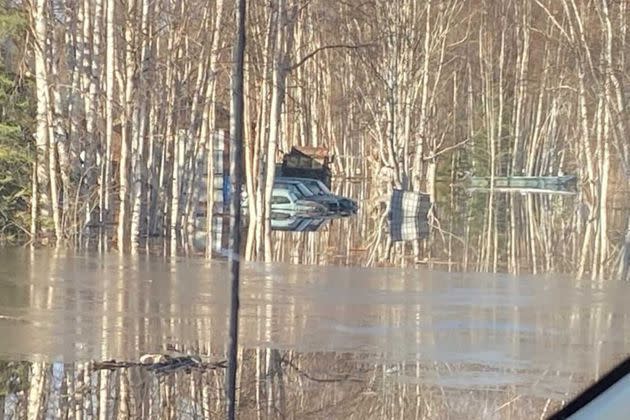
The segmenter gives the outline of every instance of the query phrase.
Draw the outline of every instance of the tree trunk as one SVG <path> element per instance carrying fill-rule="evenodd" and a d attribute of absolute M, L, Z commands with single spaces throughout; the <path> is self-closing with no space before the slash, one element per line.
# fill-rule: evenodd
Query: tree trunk
<path fill-rule="evenodd" d="M 272 80 L 272 86 L 273 86 L 269 122 L 269 134 L 266 153 L 266 165 L 264 191 L 264 260 L 268 262 L 272 261 L 271 236 L 271 197 L 275 174 L 276 150 L 280 134 L 281 116 L 282 108 L 284 100 L 286 76 L 288 71 L 287 60 L 286 41 L 287 21 L 286 0 L 278 0 L 278 13 L 276 37 L 275 42 L 274 66 Z"/>
<path fill-rule="evenodd" d="M 143 37 L 141 44 L 142 51 L 140 58 L 141 67 L 138 85 L 139 91 L 145 93 L 139 95 L 134 106 L 132 126 L 132 168 L 133 186 L 131 200 L 132 205 L 131 218 L 131 251 L 136 253 L 141 241 L 141 233 L 143 217 L 143 201 L 145 186 L 146 163 L 144 151 L 149 109 L 150 96 L 147 91 L 150 85 L 149 77 L 150 63 L 150 53 L 149 24 L 151 17 L 151 2 L 142 0 L 141 7 L 141 33 Z"/>
<path fill-rule="evenodd" d="M 110 221 L 112 208 L 112 202 L 110 182 L 113 176 L 112 169 L 112 159 L 114 104 L 114 70 L 116 63 L 116 57 L 115 52 L 116 46 L 114 30 L 115 8 L 115 0 L 106 0 L 106 44 L 105 85 L 105 152 L 102 158 L 103 174 L 101 198 L 101 208 L 100 221 L 103 225 Z M 120 230 L 119 237 L 121 237 Z"/>
<path fill-rule="evenodd" d="M 47 224 L 52 208 L 50 197 L 49 146 L 48 113 L 48 78 L 46 64 L 46 45 L 47 35 L 46 0 L 36 0 L 31 11 L 35 28 L 34 33 L 34 45 L 35 79 L 37 98 L 36 129 L 35 137 L 36 143 L 36 164 L 37 196 L 39 200 L 35 208 L 40 211 L 35 216 L 35 226 L 39 220 Z"/>
<path fill-rule="evenodd" d="M 206 93 L 204 104 L 204 114 L 202 118 L 201 138 L 202 156 L 205 157 L 206 165 L 206 246 L 206 257 L 211 259 L 212 253 L 212 228 L 213 212 L 214 190 L 214 170 L 213 159 L 214 149 L 213 144 L 216 133 L 216 116 L 217 88 L 219 49 L 222 44 L 221 27 L 223 19 L 224 0 L 218 0 L 215 6 L 215 20 L 212 33 L 212 42 L 210 54 L 209 73 L 207 80 Z M 194 198 L 195 204 L 199 202 L 199 198 Z M 201 161 L 205 161 L 202 157 Z"/>
<path fill-rule="evenodd" d="M 126 45 L 125 52 L 125 67 L 124 90 L 121 91 L 122 102 L 124 105 L 121 122 L 121 143 L 119 167 L 119 203 L 118 226 L 118 249 L 122 251 L 126 249 L 126 245 L 128 241 L 128 220 L 127 211 L 129 207 L 129 155 L 131 143 L 130 138 L 131 134 L 128 125 L 133 116 L 132 109 L 132 104 L 135 86 L 134 87 L 135 67 L 134 52 L 135 40 L 133 26 L 134 22 L 136 5 L 135 0 L 128 0 L 127 11 L 127 20 L 124 35 Z"/>

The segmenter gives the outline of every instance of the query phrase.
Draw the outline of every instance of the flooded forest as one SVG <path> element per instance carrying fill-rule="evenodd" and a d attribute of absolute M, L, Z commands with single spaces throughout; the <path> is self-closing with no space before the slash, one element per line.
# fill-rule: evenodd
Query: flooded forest
<path fill-rule="evenodd" d="M 235 3 L 222 0 L 0 0 L 0 419 L 185 419 L 224 418 L 228 303 L 227 201 L 235 189 L 226 173 L 232 163 L 243 167 L 241 307 L 237 381 L 238 414 L 243 419 L 396 418 L 405 419 L 546 418 L 626 355 L 630 344 L 630 76 L 629 0 L 276 0 L 247 2 L 244 62 L 243 157 L 235 163 L 230 136 L 233 52 L 237 25 Z M 291 225 L 278 223 L 273 196 L 285 157 L 294 150 L 325 151 L 332 176 L 328 186 L 332 195 L 357 203 L 357 210 L 341 217 L 304 218 Z M 428 206 L 422 219 L 396 228 L 393 208 L 396 191 L 422 196 Z"/>

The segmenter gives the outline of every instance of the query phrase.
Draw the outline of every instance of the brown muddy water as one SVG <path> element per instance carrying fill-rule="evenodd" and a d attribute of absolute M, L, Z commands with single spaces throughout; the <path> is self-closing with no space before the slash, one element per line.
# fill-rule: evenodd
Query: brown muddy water
<path fill-rule="evenodd" d="M 386 269 L 253 263 L 245 265 L 241 290 L 239 407 L 241 418 L 538 418 L 547 415 L 626 355 L 630 346 L 630 284 L 606 281 L 601 287 L 576 286 L 573 278 L 559 275 L 516 276 L 484 273 L 449 273 L 418 268 Z M 0 401 L 6 418 L 220 418 L 223 405 L 223 369 L 203 369 L 159 375 L 137 368 L 96 371 L 91 361 L 136 361 L 144 353 L 170 351 L 199 354 L 205 362 L 224 358 L 227 324 L 227 268 L 225 262 L 194 259 L 167 260 L 157 257 L 84 254 L 0 249 Z"/>

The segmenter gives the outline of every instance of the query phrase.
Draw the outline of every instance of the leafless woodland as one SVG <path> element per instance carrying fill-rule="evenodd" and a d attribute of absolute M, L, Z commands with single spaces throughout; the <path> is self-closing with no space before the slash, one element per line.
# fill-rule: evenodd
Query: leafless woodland
<path fill-rule="evenodd" d="M 370 187 L 365 205 L 376 230 L 382 215 L 376 200 L 395 186 L 436 195 L 441 179 L 452 180 L 459 169 L 485 176 L 577 174 L 579 178 L 578 198 L 565 234 L 580 247 L 570 253 L 575 273 L 597 278 L 628 274 L 628 185 L 630 170 L 627 43 L 628 0 L 513 0 L 381 1 L 275 0 L 248 4 L 245 68 L 245 184 L 252 214 L 246 250 L 247 259 L 274 259 L 269 220 L 269 197 L 277 155 L 295 145 L 327 146 L 336 156 L 336 178 L 359 178 Z M 37 87 L 36 167 L 33 181 L 31 234 L 34 240 L 83 246 L 97 235 L 106 246 L 138 251 L 153 237 L 165 238 L 169 253 L 186 252 L 195 233 L 194 215 L 212 208 L 213 196 L 200 197 L 200 177 L 213 185 L 211 136 L 227 128 L 232 44 L 234 40 L 233 4 L 222 0 L 208 1 L 85 0 L 81 1 L 34 0 L 20 4 L 29 12 L 31 26 L 27 54 Z M 496 197 L 490 195 L 484 222 L 485 267 L 498 265 Z M 512 255 L 517 255 L 521 235 L 534 242 L 543 235 L 534 224 L 528 233 L 517 228 L 522 217 L 511 204 L 506 223 Z M 625 215 L 611 221 L 610 208 L 625 208 Z"/>
<path fill-rule="evenodd" d="M 246 259 L 297 263 L 405 267 L 420 264 L 451 271 L 562 272 L 574 274 L 577 283 L 591 279 L 599 283 L 630 275 L 630 131 L 628 0 L 274 0 L 248 2 L 245 62 L 245 184 L 251 213 L 244 253 Z M 34 79 L 36 94 L 35 153 L 32 182 L 30 240 L 35 244 L 82 248 L 91 246 L 140 253 L 155 249 L 156 238 L 165 254 L 194 253 L 192 239 L 200 228 L 194 216 L 211 213 L 214 197 L 200 187 L 214 184 L 212 136 L 228 131 L 232 53 L 235 36 L 234 4 L 223 0 L 13 0 L 5 3 L 28 16 L 28 27 L 20 67 L 21 77 Z M 558 401 L 524 396 L 520 390 L 510 388 L 454 393 L 421 382 L 425 369 L 446 373 L 452 366 L 384 366 L 355 354 L 300 353 L 260 348 L 239 351 L 238 395 L 241 418 L 401 418 L 512 418 L 538 418 L 558 407 Z M 2 362 L 1 373 L 13 375 L 12 388 L 0 395 L 0 408 L 8 418 L 210 418 L 224 413 L 224 370 L 179 372 L 159 378 L 138 368 L 95 371 L 92 363 Z M 271 232 L 269 200 L 277 156 L 294 145 L 325 146 L 334 154 L 335 190 L 360 201 L 358 217 L 336 221 L 318 235 Z M 456 187 L 459 171 L 483 176 L 576 174 L 579 182 L 576 196 L 543 196 L 492 192 L 471 197 Z M 429 239 L 413 244 L 388 242 L 384 198 L 394 188 L 428 192 L 435 203 Z M 223 351 L 203 344 L 189 350 L 210 357 L 222 357 Z"/>

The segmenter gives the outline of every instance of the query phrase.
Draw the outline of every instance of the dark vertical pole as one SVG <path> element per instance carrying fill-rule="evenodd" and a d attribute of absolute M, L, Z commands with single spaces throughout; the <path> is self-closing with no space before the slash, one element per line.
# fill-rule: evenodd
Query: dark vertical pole
<path fill-rule="evenodd" d="M 229 327 L 228 366 L 226 381 L 227 411 L 227 418 L 231 420 L 235 419 L 236 399 L 236 385 L 239 301 L 240 239 L 241 211 L 240 207 L 242 168 L 243 122 L 244 103 L 243 98 L 244 61 L 245 41 L 245 24 L 246 0 L 238 0 L 236 13 L 237 33 L 233 55 L 234 59 L 232 81 L 230 127 L 230 178 L 232 193 L 230 203 L 230 243 L 228 259 L 228 264 L 230 275 L 230 304 Z"/>

